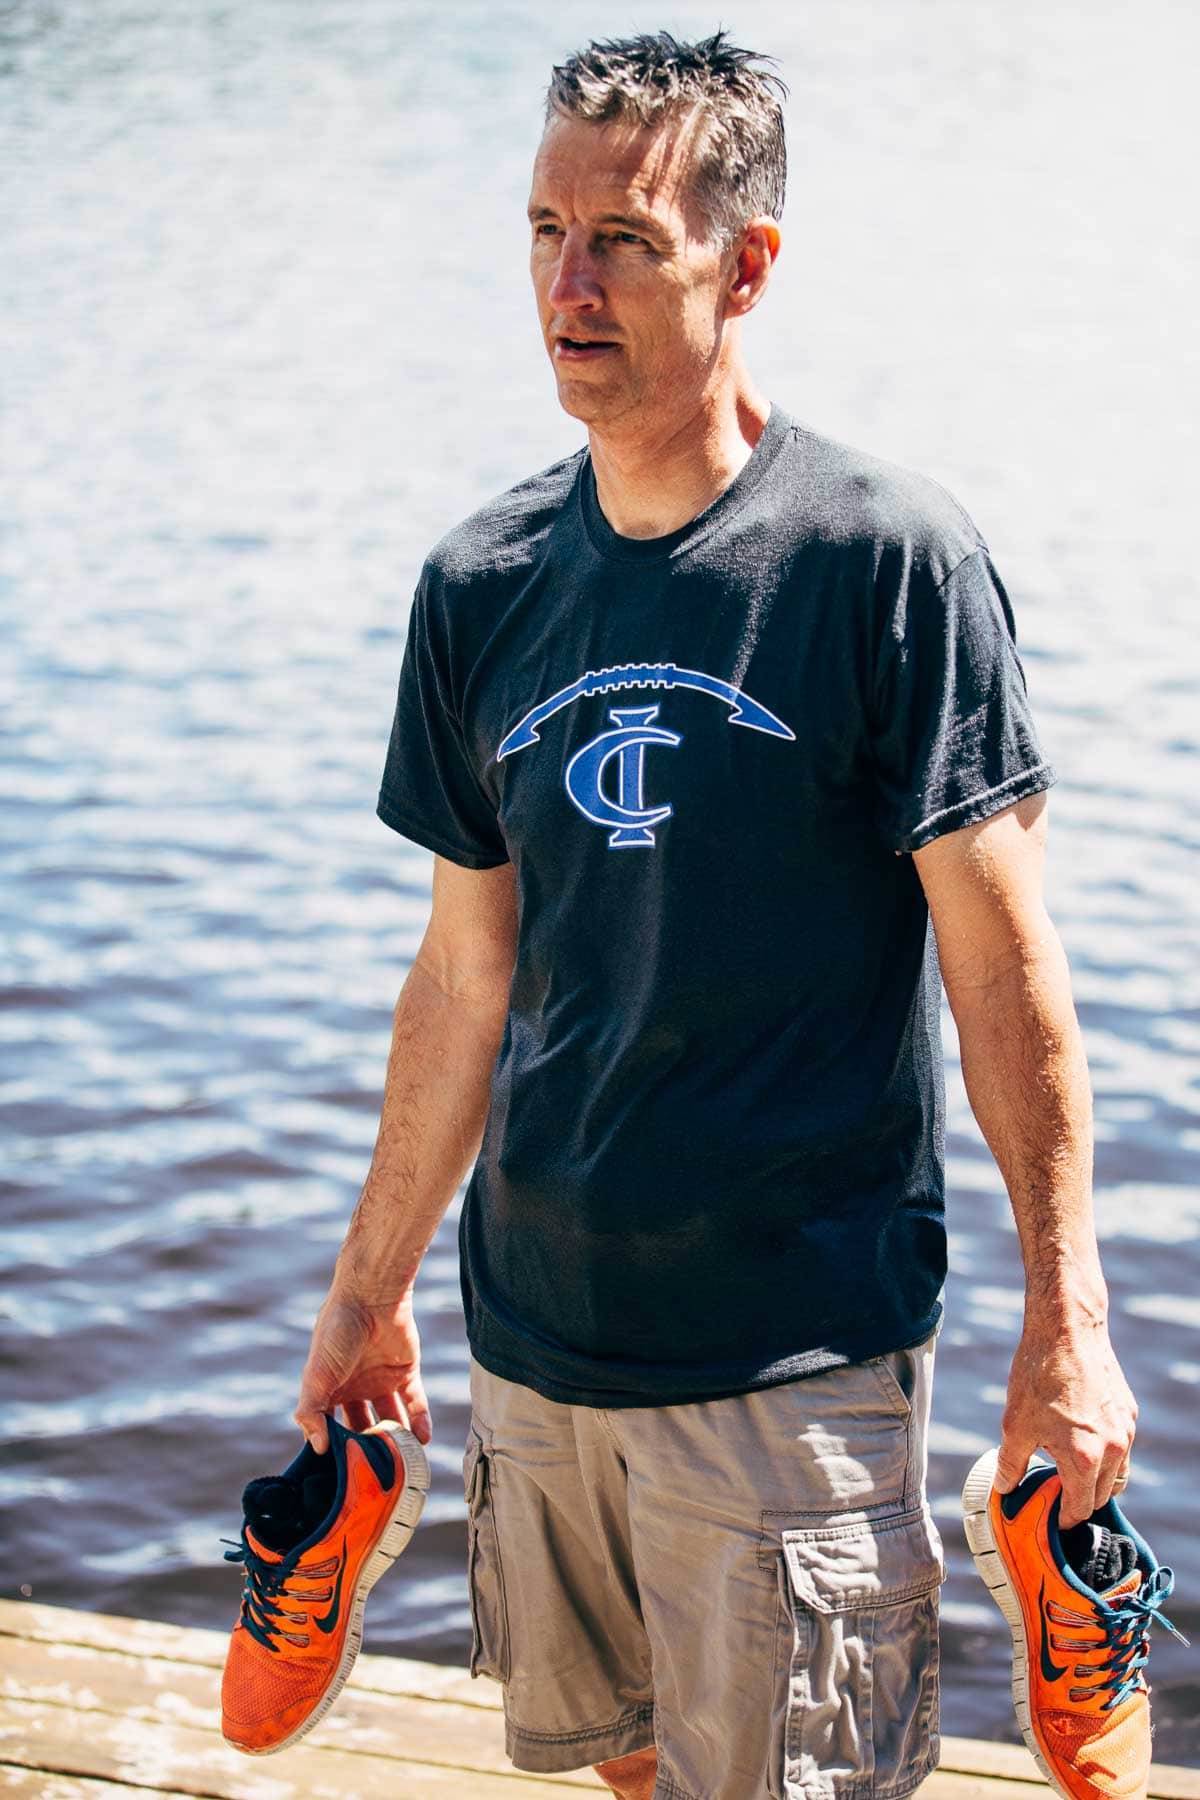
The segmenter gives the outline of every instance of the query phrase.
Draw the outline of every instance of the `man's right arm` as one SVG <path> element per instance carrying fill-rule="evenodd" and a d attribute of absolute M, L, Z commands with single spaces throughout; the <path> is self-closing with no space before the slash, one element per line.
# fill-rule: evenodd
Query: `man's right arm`
<path fill-rule="evenodd" d="M 418 1339 L 411 1306 L 416 1272 L 458 1186 L 478 1152 L 488 1109 L 490 1080 L 505 1021 L 516 947 L 515 877 L 511 863 L 484 870 L 469 870 L 436 856 L 431 921 L 397 1000 L 379 1129 L 370 1167 L 337 1260 L 330 1290 L 318 1314 L 294 1418 L 319 1453 L 328 1446 L 323 1414 L 340 1405 L 354 1430 L 372 1424 L 371 1412 L 408 1421 L 422 1442 L 430 1438 L 428 1405 L 421 1382 Z"/>

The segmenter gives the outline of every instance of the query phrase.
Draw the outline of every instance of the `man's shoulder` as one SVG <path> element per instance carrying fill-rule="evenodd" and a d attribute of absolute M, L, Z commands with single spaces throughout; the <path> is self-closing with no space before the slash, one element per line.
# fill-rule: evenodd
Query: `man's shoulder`
<path fill-rule="evenodd" d="M 433 546 L 426 559 L 426 571 L 449 586 L 471 586 L 481 580 L 510 577 L 533 562 L 571 495 L 585 450 L 581 449 L 526 477 L 484 503 L 450 530 Z"/>
<path fill-rule="evenodd" d="M 924 564 L 938 580 L 974 551 L 988 546 L 976 523 L 954 494 L 932 477 L 793 420 L 793 429 L 801 456 L 802 489 L 812 528 L 821 539 L 836 543 L 871 546 L 879 557 L 899 556 L 907 565 Z"/>

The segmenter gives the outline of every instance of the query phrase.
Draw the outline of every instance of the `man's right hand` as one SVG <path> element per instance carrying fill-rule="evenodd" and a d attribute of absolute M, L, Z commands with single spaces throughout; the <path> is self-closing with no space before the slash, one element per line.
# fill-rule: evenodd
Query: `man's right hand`
<path fill-rule="evenodd" d="M 409 1427 L 422 1444 L 428 1444 L 432 1434 L 428 1403 L 421 1380 L 419 1336 L 413 1314 L 411 1293 L 388 1304 L 368 1303 L 335 1287 L 328 1294 L 317 1317 L 301 1381 L 300 1396 L 293 1416 L 317 1455 L 328 1451 L 328 1430 L 324 1415 L 341 1406 L 350 1430 L 364 1430 L 379 1419 L 392 1418 Z"/>

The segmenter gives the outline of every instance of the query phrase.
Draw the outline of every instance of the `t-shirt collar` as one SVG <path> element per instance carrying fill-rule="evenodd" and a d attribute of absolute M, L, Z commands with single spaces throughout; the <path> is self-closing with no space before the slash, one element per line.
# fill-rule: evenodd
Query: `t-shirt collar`
<path fill-rule="evenodd" d="M 704 510 L 671 533 L 649 538 L 633 538 L 616 532 L 605 516 L 598 501 L 593 464 L 589 450 L 584 450 L 576 485 L 578 502 L 586 534 L 596 551 L 609 558 L 625 562 L 651 563 L 685 552 L 741 506 L 760 483 L 783 444 L 790 421 L 777 405 L 772 404 L 767 419 L 748 459 L 732 481 Z"/>

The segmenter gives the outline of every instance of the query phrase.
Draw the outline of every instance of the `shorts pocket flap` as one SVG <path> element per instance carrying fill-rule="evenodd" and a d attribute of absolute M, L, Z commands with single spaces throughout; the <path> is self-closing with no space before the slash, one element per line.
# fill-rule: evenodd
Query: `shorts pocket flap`
<path fill-rule="evenodd" d="M 495 1515 L 493 1484 L 490 1469 L 492 1446 L 490 1437 L 485 1439 L 472 1420 L 463 1459 L 464 1490 L 467 1502 L 468 1582 L 472 1627 L 472 1641 L 469 1665 L 470 1675 L 485 1674 L 505 1683 L 508 1679 L 509 1658 L 507 1614 L 502 1560 Z"/>
<path fill-rule="evenodd" d="M 895 1517 L 874 1517 L 808 1529 L 784 1529 L 782 1543 L 791 1589 L 799 1604 L 823 1614 L 899 1602 L 930 1591 L 946 1577 L 942 1542 L 928 1507 L 920 1511 Z"/>
<path fill-rule="evenodd" d="M 469 1507 L 473 1508 L 479 1497 L 484 1479 L 484 1444 L 472 1424 L 463 1455 L 463 1475 L 464 1497 Z"/>

